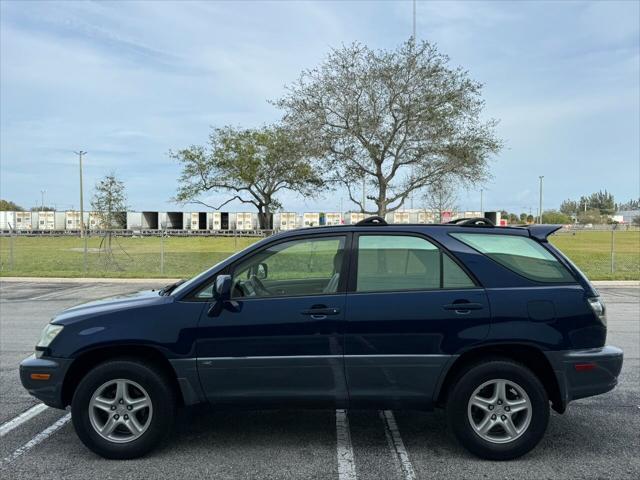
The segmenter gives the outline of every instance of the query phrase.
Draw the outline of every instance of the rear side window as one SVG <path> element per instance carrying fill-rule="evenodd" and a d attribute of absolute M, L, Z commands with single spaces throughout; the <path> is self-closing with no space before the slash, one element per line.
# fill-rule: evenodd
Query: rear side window
<path fill-rule="evenodd" d="M 451 236 L 463 242 L 511 270 L 529 279 L 540 282 L 553 283 L 574 282 L 575 280 L 565 267 L 559 263 L 555 257 L 541 245 L 531 238 L 507 235 L 464 233 L 452 233 Z"/>
<path fill-rule="evenodd" d="M 423 238 L 403 235 L 361 235 L 358 239 L 357 282 L 356 292 L 418 290 L 446 288 L 472 288 L 476 285 L 461 268 L 435 245 Z"/>

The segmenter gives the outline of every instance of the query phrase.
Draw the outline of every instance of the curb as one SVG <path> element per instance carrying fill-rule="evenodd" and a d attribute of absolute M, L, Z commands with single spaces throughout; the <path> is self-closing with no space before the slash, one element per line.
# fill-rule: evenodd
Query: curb
<path fill-rule="evenodd" d="M 176 278 L 110 278 L 88 277 L 76 277 L 72 278 L 62 277 L 0 277 L 0 282 L 8 282 L 55 283 L 150 283 L 169 284 L 181 280 Z M 640 287 L 640 281 L 636 280 L 622 280 L 618 281 L 608 280 L 590 282 L 596 287 Z"/>
<path fill-rule="evenodd" d="M 157 283 L 162 285 L 166 285 L 177 281 L 180 279 L 164 278 L 115 278 L 77 277 L 73 278 L 59 277 L 0 277 L 0 283 L 5 282 L 9 283 L 16 282 L 45 283 L 127 283 L 142 284 Z"/>

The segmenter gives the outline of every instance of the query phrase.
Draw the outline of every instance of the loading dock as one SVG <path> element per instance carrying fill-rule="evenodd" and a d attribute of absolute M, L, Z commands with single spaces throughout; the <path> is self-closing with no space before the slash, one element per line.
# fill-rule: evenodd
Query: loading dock
<path fill-rule="evenodd" d="M 146 212 L 142 212 L 142 226 L 141 224 L 142 229 L 148 229 L 157 230 L 159 225 L 159 212 L 148 211 Z"/>

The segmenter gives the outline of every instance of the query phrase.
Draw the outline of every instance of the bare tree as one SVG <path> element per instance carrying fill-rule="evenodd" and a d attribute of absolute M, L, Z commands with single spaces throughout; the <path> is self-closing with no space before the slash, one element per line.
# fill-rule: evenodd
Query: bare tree
<path fill-rule="evenodd" d="M 442 222 L 442 213 L 448 211 L 451 212 L 457 210 L 457 201 L 458 195 L 454 183 L 448 177 L 439 177 L 427 187 L 424 197 L 425 204 L 427 208 L 435 213 L 434 220 L 437 224 Z"/>
<path fill-rule="evenodd" d="M 102 254 L 105 266 L 114 266 L 119 268 L 113 252 L 112 244 L 114 238 L 113 233 L 113 229 L 123 228 L 126 218 L 126 211 L 127 209 L 125 187 L 124 183 L 117 178 L 113 171 L 96 184 L 94 193 L 91 203 L 92 209 L 96 215 L 97 225 L 102 232 L 102 238 L 100 244 L 100 253 Z M 126 255 L 120 244 L 118 245 Z"/>
<path fill-rule="evenodd" d="M 284 128 L 272 126 L 258 129 L 238 129 L 231 127 L 215 128 L 210 135 L 208 146 L 196 146 L 170 153 L 182 166 L 182 172 L 176 200 L 185 203 L 197 203 L 218 210 L 228 203 L 235 200 L 254 205 L 258 211 L 261 228 L 271 229 L 271 213 L 282 206 L 276 196 L 284 190 L 288 190 L 307 196 L 313 196 L 325 186 L 317 168 L 304 155 L 302 146 Z M 202 194 L 217 191 L 228 192 L 231 196 L 221 204 L 215 207 L 199 199 Z"/>
<path fill-rule="evenodd" d="M 284 111 L 284 122 L 297 132 L 314 156 L 325 157 L 334 180 L 345 186 L 351 200 L 364 211 L 382 216 L 401 207 L 413 191 L 427 187 L 442 175 L 471 184 L 487 178 L 487 159 L 501 149 L 501 142 L 494 134 L 495 120 L 482 121 L 480 117 L 484 104 L 481 95 L 481 84 L 470 79 L 466 71 L 448 66 L 448 58 L 429 43 L 409 40 L 394 51 L 374 51 L 358 43 L 332 50 L 327 58 L 318 68 L 304 71 L 298 81 L 289 86 L 284 97 L 274 103 Z M 368 190 L 376 193 L 366 197 L 375 203 L 376 209 L 367 211 L 356 191 L 364 180 Z"/>

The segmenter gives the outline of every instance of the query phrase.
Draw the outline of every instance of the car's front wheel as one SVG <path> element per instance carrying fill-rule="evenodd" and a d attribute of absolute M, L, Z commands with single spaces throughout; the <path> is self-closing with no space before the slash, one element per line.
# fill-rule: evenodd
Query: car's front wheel
<path fill-rule="evenodd" d="M 175 396 L 170 383 L 161 370 L 152 365 L 134 360 L 112 360 L 99 365 L 90 371 L 80 382 L 74 394 L 72 402 L 72 418 L 75 430 L 82 441 L 89 449 L 106 458 L 120 459 L 135 458 L 143 455 L 155 447 L 169 433 L 175 414 Z"/>
<path fill-rule="evenodd" d="M 548 423 L 549 413 L 549 403 L 546 390 L 534 373 L 523 365 L 507 360 L 497 359 L 476 364 L 465 371 L 452 386 L 447 402 L 447 416 L 450 427 L 457 438 L 471 452 L 483 458 L 495 460 L 507 460 L 521 456 L 535 447 L 543 436 Z"/>

